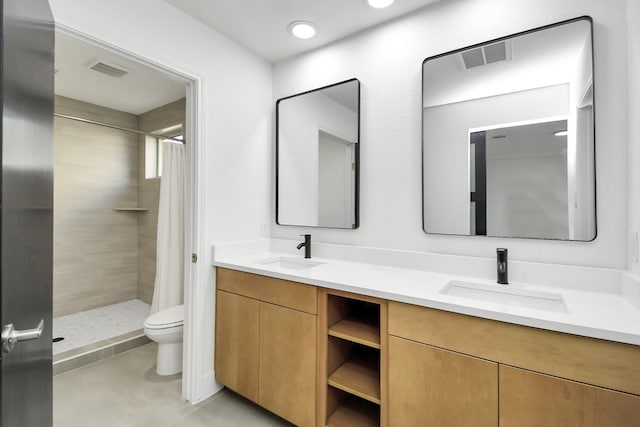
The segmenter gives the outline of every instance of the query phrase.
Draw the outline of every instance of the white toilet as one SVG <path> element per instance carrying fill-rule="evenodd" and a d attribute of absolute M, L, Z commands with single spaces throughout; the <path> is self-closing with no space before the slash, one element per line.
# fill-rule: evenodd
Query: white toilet
<path fill-rule="evenodd" d="M 184 305 L 179 305 L 162 310 L 149 316 L 144 323 L 144 332 L 148 338 L 158 343 L 158 351 L 156 369 L 157 375 L 172 375 L 182 371 L 183 339 Z"/>

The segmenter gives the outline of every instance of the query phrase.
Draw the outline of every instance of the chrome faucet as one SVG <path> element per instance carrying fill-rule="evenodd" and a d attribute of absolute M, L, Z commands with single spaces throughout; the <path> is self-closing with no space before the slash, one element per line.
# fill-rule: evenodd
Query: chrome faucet
<path fill-rule="evenodd" d="M 297 245 L 297 249 L 300 250 L 303 246 L 305 249 L 305 253 L 304 258 L 311 258 L 311 235 L 309 234 L 305 234 L 304 236 L 303 234 L 305 241 Z"/>
<path fill-rule="evenodd" d="M 497 256 L 497 283 L 506 285 L 508 282 L 508 249 L 504 248 L 496 248 Z"/>

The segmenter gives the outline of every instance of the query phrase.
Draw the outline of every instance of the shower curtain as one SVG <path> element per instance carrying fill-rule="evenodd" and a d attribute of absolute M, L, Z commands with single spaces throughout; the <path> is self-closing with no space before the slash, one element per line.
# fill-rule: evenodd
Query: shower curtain
<path fill-rule="evenodd" d="M 153 298 L 151 309 L 152 313 L 177 305 L 183 304 L 184 288 L 184 197 L 185 193 L 184 182 L 185 149 L 183 144 L 165 141 L 163 151 L 163 164 L 160 187 L 157 232 L 157 250 L 156 273 Z"/>

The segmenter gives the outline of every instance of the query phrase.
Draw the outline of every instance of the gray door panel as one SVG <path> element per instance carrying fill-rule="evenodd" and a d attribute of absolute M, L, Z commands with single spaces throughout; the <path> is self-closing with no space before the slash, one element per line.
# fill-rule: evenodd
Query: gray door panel
<path fill-rule="evenodd" d="M 19 330 L 35 328 L 43 318 L 45 330 L 39 339 L 17 343 L 11 353 L 2 353 L 1 386 L 1 409 L 2 427 L 46 427 L 52 424 L 51 345 L 52 285 L 53 175 L 53 60 L 54 34 L 53 21 L 47 0 L 4 0 L 2 28 L 2 160 L 0 220 L 0 315 L 3 326 L 11 323 Z"/>

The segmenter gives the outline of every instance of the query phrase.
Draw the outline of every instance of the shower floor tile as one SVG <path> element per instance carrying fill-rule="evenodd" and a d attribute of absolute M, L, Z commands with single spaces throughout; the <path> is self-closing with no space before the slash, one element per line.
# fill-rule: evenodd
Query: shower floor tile
<path fill-rule="evenodd" d="M 53 319 L 53 337 L 64 337 L 64 340 L 53 343 L 53 355 L 102 341 L 114 337 L 142 329 L 144 322 L 149 315 L 150 305 L 138 299 L 128 301 L 68 315 L 58 317 Z"/>

